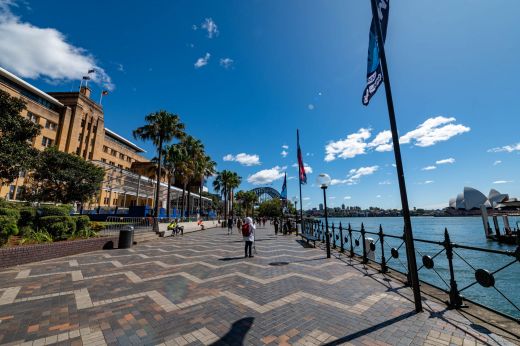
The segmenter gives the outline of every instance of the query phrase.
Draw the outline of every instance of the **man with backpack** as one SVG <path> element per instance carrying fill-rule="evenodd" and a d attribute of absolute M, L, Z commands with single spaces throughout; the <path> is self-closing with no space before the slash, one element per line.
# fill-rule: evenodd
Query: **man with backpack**
<path fill-rule="evenodd" d="M 250 216 L 245 219 L 245 223 L 242 226 L 242 232 L 243 238 L 245 242 L 245 258 L 250 257 L 250 258 L 254 257 L 252 254 L 252 248 L 254 240 L 254 233 L 256 228 Z"/>

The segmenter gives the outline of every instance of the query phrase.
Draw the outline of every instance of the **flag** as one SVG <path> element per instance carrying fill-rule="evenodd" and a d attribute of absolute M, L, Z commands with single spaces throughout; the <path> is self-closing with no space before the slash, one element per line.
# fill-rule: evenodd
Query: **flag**
<path fill-rule="evenodd" d="M 88 72 L 88 74 L 95 73 L 95 69 L 89 69 Z"/>
<path fill-rule="evenodd" d="M 284 180 L 281 191 L 281 199 L 283 200 L 287 200 L 287 179 L 286 174 L 285 172 Z"/>
<path fill-rule="evenodd" d="M 368 105 L 371 98 L 377 91 L 378 88 L 383 81 L 383 75 L 380 63 L 380 57 L 375 22 L 374 23 L 375 18 L 372 18 L 369 37 L 368 59 L 367 68 L 367 84 L 363 93 L 362 102 L 364 106 Z M 384 42 L 386 38 L 387 27 L 388 23 L 389 5 L 389 0 L 376 0 L 378 13 L 383 41 Z"/>
<path fill-rule="evenodd" d="M 109 94 L 108 90 L 103 90 L 102 93 L 103 96 L 105 96 Z"/>
<path fill-rule="evenodd" d="M 88 76 L 83 76 L 82 79 L 85 80 L 90 80 L 90 77 Z"/>
<path fill-rule="evenodd" d="M 297 130 L 297 156 L 299 171 L 299 178 L 300 184 L 305 184 L 307 183 L 307 179 L 304 164 L 303 162 L 301 150 L 299 142 L 299 130 Z"/>

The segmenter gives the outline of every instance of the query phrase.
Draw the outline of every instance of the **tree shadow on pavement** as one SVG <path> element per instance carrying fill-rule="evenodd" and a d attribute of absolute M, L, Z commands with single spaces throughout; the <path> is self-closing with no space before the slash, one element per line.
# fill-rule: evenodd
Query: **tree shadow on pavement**
<path fill-rule="evenodd" d="M 248 332 L 251 328 L 253 324 L 254 318 L 252 317 L 246 317 L 248 318 L 243 318 L 234 322 L 232 325 L 230 330 L 218 340 L 212 344 L 212 346 L 231 345 L 243 345 L 245 337 Z"/>

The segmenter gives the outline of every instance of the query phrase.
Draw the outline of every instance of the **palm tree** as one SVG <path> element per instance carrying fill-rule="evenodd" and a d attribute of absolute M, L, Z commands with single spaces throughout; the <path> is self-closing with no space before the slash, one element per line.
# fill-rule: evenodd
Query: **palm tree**
<path fill-rule="evenodd" d="M 232 202 L 231 206 L 232 210 L 232 216 L 234 213 L 233 214 L 234 196 L 234 189 L 238 188 L 241 183 L 241 178 L 236 172 L 232 172 L 231 178 L 229 183 L 229 187 L 231 202 Z"/>
<path fill-rule="evenodd" d="M 162 163 L 163 145 L 175 139 L 182 139 L 185 135 L 184 131 L 185 127 L 180 121 L 179 116 L 168 112 L 164 110 L 160 110 L 160 111 L 148 114 L 145 118 L 146 124 L 134 130 L 133 133 L 134 138 L 146 141 L 152 141 L 156 148 L 158 157 L 157 158 L 158 165 L 157 170 L 157 179 L 155 199 L 155 217 L 158 217 L 159 213 L 160 177 L 161 179 Z M 154 222 L 154 230 L 158 232 L 158 226 L 157 222 Z"/>
<path fill-rule="evenodd" d="M 199 203 L 198 207 L 200 213 L 201 209 L 202 203 L 202 188 L 205 178 L 209 177 L 215 174 L 216 162 L 213 161 L 210 156 L 204 154 L 196 161 L 195 170 L 195 178 L 199 180 L 198 182 L 199 196 Z"/>
<path fill-rule="evenodd" d="M 188 157 L 186 164 L 189 168 L 187 171 L 187 175 L 188 176 L 184 177 L 186 182 L 188 195 L 187 198 L 187 205 L 188 219 L 190 216 L 190 210 L 191 184 L 196 175 L 197 162 L 204 156 L 204 146 L 201 141 L 193 137 L 188 135 L 181 143 L 185 147 Z"/>
<path fill-rule="evenodd" d="M 172 178 L 174 178 L 175 171 L 177 166 L 185 159 L 187 155 L 184 151 L 184 147 L 178 144 L 165 146 L 163 154 L 163 165 L 167 173 L 168 184 L 167 199 L 167 210 L 166 212 L 168 217 L 170 216 L 171 206 L 171 192 Z"/>
<path fill-rule="evenodd" d="M 232 172 L 227 170 L 222 171 L 217 173 L 217 175 L 213 183 L 213 187 L 216 192 L 224 196 L 224 205 L 225 221 L 228 217 L 228 201 L 231 194 L 234 189 L 239 186 L 241 182 L 241 178 L 236 172 Z"/>

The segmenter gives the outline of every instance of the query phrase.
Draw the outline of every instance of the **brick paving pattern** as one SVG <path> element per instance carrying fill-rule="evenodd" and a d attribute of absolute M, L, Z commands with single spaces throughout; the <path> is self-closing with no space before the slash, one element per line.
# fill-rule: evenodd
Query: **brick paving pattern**
<path fill-rule="evenodd" d="M 456 311 L 446 309 L 444 305 L 428 300 L 424 301 L 425 312 L 416 315 L 409 288 L 361 265 L 350 265 L 336 259 L 326 259 L 323 250 L 305 247 L 293 236 L 275 236 L 270 228 L 257 230 L 256 254 L 254 258 L 243 258 L 243 243 L 238 233 L 228 236 L 226 230 L 218 228 L 173 238 L 164 238 L 129 249 L 100 251 L 21 266 L 0 272 L 0 344 L 4 345 L 160 345 L 459 345 L 509 345 L 508 341 L 491 333 L 485 333 Z"/>

